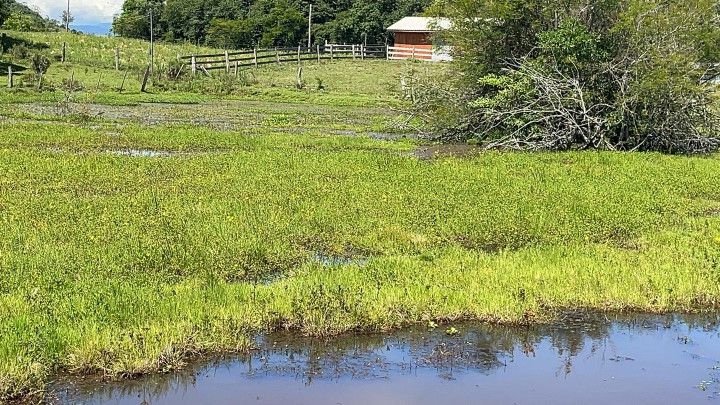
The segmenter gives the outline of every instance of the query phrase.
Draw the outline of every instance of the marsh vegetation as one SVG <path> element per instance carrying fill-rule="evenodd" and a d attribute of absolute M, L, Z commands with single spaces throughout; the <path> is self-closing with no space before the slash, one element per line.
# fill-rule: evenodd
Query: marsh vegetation
<path fill-rule="evenodd" d="M 273 67 L 254 73 L 255 81 L 225 96 L 178 89 L 118 93 L 114 85 L 95 87 L 99 76 L 122 81 L 122 74 L 96 66 L 91 55 L 73 65 L 53 64 L 46 75 L 49 84 L 72 77 L 86 84 L 81 91 L 18 89 L 0 92 L 0 373 L 0 399 L 25 398 L 42 392 L 59 373 L 119 378 L 178 370 L 192 357 L 213 352 L 246 352 L 258 334 L 281 330 L 316 337 L 352 332 L 387 331 L 409 325 L 471 320 L 510 324 L 551 322 L 560 311 L 583 308 L 604 311 L 681 312 L 716 311 L 720 306 L 720 160 L 714 155 L 695 157 L 604 152 L 526 153 L 485 153 L 463 157 L 418 158 L 416 150 L 428 147 L 423 140 L 406 137 L 419 124 L 398 112 L 408 106 L 399 87 L 400 75 L 433 74 L 419 63 L 343 62 L 306 67 L 306 78 L 322 77 L 325 89 L 295 89 L 294 67 Z"/>

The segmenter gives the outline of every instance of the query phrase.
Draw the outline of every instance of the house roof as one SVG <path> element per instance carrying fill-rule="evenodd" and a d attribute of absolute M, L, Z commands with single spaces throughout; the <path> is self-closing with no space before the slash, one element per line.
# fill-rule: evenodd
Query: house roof
<path fill-rule="evenodd" d="M 451 22 L 448 18 L 430 17 L 406 17 L 388 27 L 388 31 L 393 32 L 435 32 L 444 29 L 449 29 L 451 26 Z"/>

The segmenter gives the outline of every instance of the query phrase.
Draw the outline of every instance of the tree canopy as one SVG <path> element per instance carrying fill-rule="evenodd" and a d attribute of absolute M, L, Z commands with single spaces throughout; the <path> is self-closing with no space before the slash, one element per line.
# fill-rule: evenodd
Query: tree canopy
<path fill-rule="evenodd" d="M 125 0 L 121 14 L 114 20 L 113 31 L 122 36 L 149 39 L 149 13 L 152 8 L 157 16 L 155 35 L 169 41 L 187 41 L 227 48 L 247 48 L 255 46 L 295 46 L 307 40 L 307 18 L 310 4 L 313 3 L 313 39 L 315 43 L 331 42 L 344 43 L 357 43 L 364 41 L 371 43 L 384 43 L 387 37 L 385 28 L 402 17 L 419 14 L 431 4 L 432 0 L 382 0 L 378 1 L 364 0 L 355 1 L 349 0 L 221 0 Z"/>
<path fill-rule="evenodd" d="M 4 23 L 7 17 L 9 16 L 10 12 L 10 0 L 0 0 L 0 28 Z"/>
<path fill-rule="evenodd" d="M 43 17 L 36 11 L 26 5 L 14 0 L 0 0 L 0 27 L 3 29 L 19 31 L 56 31 L 59 27 L 56 21 Z"/>

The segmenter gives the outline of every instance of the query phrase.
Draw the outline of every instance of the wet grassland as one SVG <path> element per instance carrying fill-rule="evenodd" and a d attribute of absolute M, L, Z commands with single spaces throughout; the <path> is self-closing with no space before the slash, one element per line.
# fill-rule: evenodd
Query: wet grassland
<path fill-rule="evenodd" d="M 248 350 L 258 334 L 280 330 L 317 337 L 368 331 L 382 332 L 415 324 L 475 320 L 509 324 L 550 322 L 559 312 L 582 309 L 663 313 L 716 311 L 720 306 L 720 159 L 716 156 L 694 157 L 586 152 L 545 154 L 483 153 L 467 157 L 418 158 L 422 141 L 414 139 L 395 108 L 403 104 L 394 93 L 355 89 L 338 81 L 327 91 L 292 90 L 292 68 L 276 68 L 277 86 L 257 84 L 225 98 L 178 93 L 137 94 L 83 93 L 64 105 L 60 93 L 7 92 L 0 114 L 0 400 L 40 394 L 59 373 L 92 374 L 115 378 L 179 369 L 193 356 L 215 352 Z M 376 68 L 354 76 L 370 84 L 379 73 Z M 352 69 L 351 65 L 336 64 L 332 69 Z M 184 104 L 142 104 L 155 101 Z"/>

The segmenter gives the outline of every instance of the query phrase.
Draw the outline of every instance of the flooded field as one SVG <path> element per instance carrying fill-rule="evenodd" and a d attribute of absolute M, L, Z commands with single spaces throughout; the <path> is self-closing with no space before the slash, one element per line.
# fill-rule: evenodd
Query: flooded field
<path fill-rule="evenodd" d="M 399 120 L 391 110 L 371 107 L 361 108 L 338 107 L 321 105 L 263 102 L 240 100 L 225 100 L 194 104 L 174 104 L 146 103 L 135 105 L 107 105 L 88 103 L 33 103 L 17 104 L 0 111 L 0 116 L 14 113 L 31 114 L 35 122 L 39 116 L 56 119 L 63 117 L 74 116 L 123 124 L 133 123 L 152 126 L 161 125 L 191 125 L 219 130 L 234 130 L 271 127 L 298 132 L 321 128 L 342 135 L 357 135 L 359 131 L 365 132 L 388 126 Z M 400 135 L 379 133 L 382 138 Z"/>
<path fill-rule="evenodd" d="M 150 377 L 122 383 L 66 382 L 58 384 L 49 400 L 54 403 L 115 404 L 277 403 L 328 404 L 545 403 L 561 404 L 648 403 L 717 403 L 720 399 L 720 328 L 717 317 L 635 316 L 611 317 L 595 315 L 569 318 L 559 324 L 533 327 L 504 327 L 471 323 L 412 329 L 385 336 L 355 336 L 323 341 L 286 334 L 277 334 L 258 339 L 256 350 L 246 357 L 207 360 L 179 374 Z"/>

